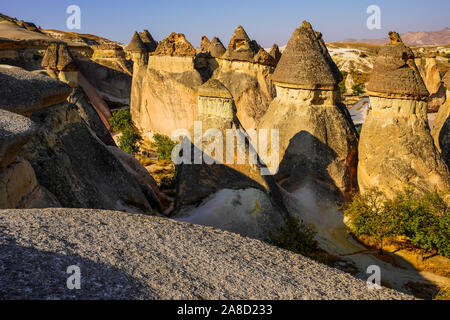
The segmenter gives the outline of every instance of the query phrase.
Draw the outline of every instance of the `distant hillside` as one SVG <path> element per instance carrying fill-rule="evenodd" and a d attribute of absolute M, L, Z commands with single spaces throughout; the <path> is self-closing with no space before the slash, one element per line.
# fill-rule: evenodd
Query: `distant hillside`
<path fill-rule="evenodd" d="M 438 31 L 423 32 L 425 31 L 417 32 L 411 32 L 405 33 L 401 35 L 403 42 L 408 45 L 422 46 L 425 45 L 445 45 L 450 44 L 450 28 L 446 28 Z M 345 39 L 338 42 L 345 43 L 364 43 L 382 45 L 388 42 L 388 38 L 384 38 L 380 39 Z"/>

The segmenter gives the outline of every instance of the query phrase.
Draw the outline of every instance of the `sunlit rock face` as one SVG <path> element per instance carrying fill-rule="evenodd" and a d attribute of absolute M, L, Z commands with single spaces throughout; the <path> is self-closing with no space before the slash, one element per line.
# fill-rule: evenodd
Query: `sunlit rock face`
<path fill-rule="evenodd" d="M 440 72 L 438 68 L 437 62 L 435 58 L 417 58 L 415 62 L 426 87 L 430 95 L 428 99 L 428 112 L 433 113 L 438 111 L 440 106 L 446 101 L 446 90 L 443 84 Z"/>
<path fill-rule="evenodd" d="M 279 131 L 279 163 L 276 179 L 287 189 L 292 191 L 309 184 L 316 192 L 338 200 L 347 195 L 356 188 L 357 134 L 347 110 L 339 101 L 340 97 L 337 85 L 341 79 L 339 71 L 332 61 L 324 44 L 320 33 L 314 31 L 309 23 L 305 22 L 295 30 L 278 64 L 273 77 L 277 92 L 277 96 L 271 103 L 258 128 L 270 130 L 275 129 Z"/>
<path fill-rule="evenodd" d="M 443 79 L 444 86 L 446 87 L 446 102 L 440 108 L 435 119 L 433 128 L 432 133 L 436 146 L 441 153 L 448 167 L 450 168 L 450 72 L 447 72 Z"/>
<path fill-rule="evenodd" d="M 237 110 L 237 116 L 245 129 L 255 129 L 266 111 L 270 103 L 276 95 L 275 89 L 270 78 L 278 61 L 258 45 L 256 41 L 250 39 L 242 26 L 239 26 L 235 31 L 225 52 L 222 44 L 219 39 L 213 38 L 210 47 L 210 53 L 213 58 L 209 65 L 214 71 L 212 78 L 220 80 L 230 91 L 234 99 Z"/>
<path fill-rule="evenodd" d="M 285 212 L 279 189 L 272 176 L 262 176 L 261 171 L 261 164 L 248 136 L 236 116 L 236 110 L 232 96 L 228 89 L 219 80 L 211 79 L 198 89 L 198 114 L 188 136 L 184 138 L 180 154 L 184 160 L 177 165 L 177 193 L 175 206 L 174 217 L 179 220 L 216 227 L 250 237 L 263 238 L 268 231 L 274 231 L 282 224 Z M 200 137 L 196 136 L 197 130 L 201 130 Z"/>
<path fill-rule="evenodd" d="M 135 50 L 133 54 L 134 68 L 130 110 L 135 123 L 145 138 L 149 139 L 155 133 L 165 134 L 170 136 L 174 130 L 191 127 L 197 113 L 197 89 L 202 83 L 202 78 L 200 74 L 195 68 L 194 61 L 196 53 L 192 45 L 188 42 L 183 34 L 172 33 L 169 37 L 159 43 L 155 51 L 149 53 L 139 36 L 135 34 Z"/>
<path fill-rule="evenodd" d="M 427 121 L 427 104 L 428 92 L 414 62 L 414 57 L 411 50 L 404 45 L 397 33 L 390 32 L 391 42 L 380 50 L 368 87 L 370 97 L 371 109 L 363 125 L 359 145 L 358 184 L 362 192 L 366 192 L 373 188 L 378 188 L 388 197 L 393 197 L 396 192 L 403 191 L 407 188 L 413 188 L 416 192 L 423 193 L 438 190 L 449 190 L 450 184 L 448 169 L 434 144 Z"/>

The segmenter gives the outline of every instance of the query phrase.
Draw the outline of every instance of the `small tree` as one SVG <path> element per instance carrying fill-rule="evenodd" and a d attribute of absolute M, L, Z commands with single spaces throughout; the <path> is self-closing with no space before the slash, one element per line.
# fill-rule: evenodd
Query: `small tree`
<path fill-rule="evenodd" d="M 128 128 L 131 128 L 133 125 L 131 114 L 128 110 L 121 110 L 114 112 L 113 116 L 108 120 L 110 125 L 113 132 L 121 132 Z"/>
<path fill-rule="evenodd" d="M 299 217 L 294 218 L 287 218 L 284 226 L 279 228 L 275 234 L 269 232 L 266 240 L 269 244 L 300 254 L 311 257 L 317 249 L 317 243 L 314 238 L 315 238 L 316 232 L 307 226 Z"/>
<path fill-rule="evenodd" d="M 136 154 L 140 151 L 140 147 L 139 146 L 142 139 L 141 135 L 139 133 L 135 132 L 133 128 L 131 127 L 130 127 L 123 130 L 122 135 L 118 139 L 119 144 L 119 148 L 128 153 L 132 155 Z"/>
<path fill-rule="evenodd" d="M 356 84 L 352 87 L 353 95 L 359 95 L 364 93 L 363 85 L 362 83 L 358 83 Z"/>
<path fill-rule="evenodd" d="M 352 231 L 356 236 L 367 235 L 371 236 L 379 241 L 381 253 L 384 238 L 401 235 L 408 237 L 413 244 L 427 251 L 434 251 L 446 257 L 450 256 L 450 213 L 446 204 L 441 195 L 435 192 L 427 194 L 423 196 L 415 195 L 412 189 L 397 194 L 392 200 L 385 200 L 382 193 L 376 190 L 372 190 L 362 195 L 355 195 L 352 202 L 348 204 L 345 210 L 345 215 L 350 217 L 350 227 Z"/>
<path fill-rule="evenodd" d="M 154 141 L 151 145 L 152 148 L 156 148 L 156 152 L 158 153 L 158 159 L 161 160 L 170 160 L 171 158 L 172 150 L 175 146 L 177 144 L 168 137 L 168 136 L 160 134 L 155 134 L 153 137 Z"/>

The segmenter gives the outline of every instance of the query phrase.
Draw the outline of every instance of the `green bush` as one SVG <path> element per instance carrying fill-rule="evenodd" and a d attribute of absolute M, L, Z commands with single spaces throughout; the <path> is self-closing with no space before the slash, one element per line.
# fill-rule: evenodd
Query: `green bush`
<path fill-rule="evenodd" d="M 363 88 L 363 83 L 359 83 L 355 84 L 352 88 L 353 95 L 359 95 L 365 92 Z"/>
<path fill-rule="evenodd" d="M 128 128 L 131 128 L 133 125 L 131 114 L 128 110 L 121 110 L 114 112 L 113 116 L 108 120 L 110 125 L 113 132 L 121 132 Z"/>
<path fill-rule="evenodd" d="M 373 190 L 363 195 L 355 195 L 352 202 L 346 207 L 344 214 L 350 218 L 350 227 L 352 231 L 356 236 L 367 235 L 371 236 L 378 240 L 382 249 L 382 243 L 384 238 L 403 235 L 409 238 L 412 244 L 427 251 L 434 251 L 443 256 L 450 257 L 450 213 L 446 204 L 441 195 L 435 192 L 420 196 L 416 195 L 410 190 L 397 194 L 393 200 L 385 200 L 381 192 Z"/>
<path fill-rule="evenodd" d="M 155 134 L 153 137 L 154 141 L 151 145 L 152 148 L 156 148 L 156 152 L 158 153 L 158 159 L 161 160 L 170 160 L 171 158 L 172 149 L 175 147 L 176 143 L 169 138 L 168 136 L 160 134 Z"/>
<path fill-rule="evenodd" d="M 140 150 L 140 149 L 139 145 L 142 140 L 142 138 L 140 134 L 136 132 L 135 131 L 132 127 L 130 127 L 123 130 L 122 135 L 118 139 L 119 144 L 119 148 L 128 153 L 132 155 L 137 154 Z"/>
<path fill-rule="evenodd" d="M 310 228 L 298 217 L 294 218 L 289 218 L 285 220 L 285 225 L 279 228 L 278 229 L 276 234 L 269 232 L 267 235 L 266 241 L 270 244 L 290 251 L 310 257 L 314 255 L 317 249 L 317 243 L 314 238 L 315 238 L 316 232 Z"/>

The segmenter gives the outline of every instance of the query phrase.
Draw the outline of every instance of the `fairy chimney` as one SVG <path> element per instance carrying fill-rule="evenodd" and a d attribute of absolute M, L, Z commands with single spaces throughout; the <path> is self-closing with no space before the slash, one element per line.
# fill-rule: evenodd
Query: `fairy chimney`
<path fill-rule="evenodd" d="M 439 153 L 436 149 L 429 129 L 427 117 L 427 105 L 428 93 L 414 60 L 414 55 L 410 48 L 406 47 L 397 32 L 389 32 L 391 42 L 385 45 L 379 52 L 367 87 L 370 98 L 371 109 L 363 125 L 359 145 L 358 181 L 360 189 L 363 193 L 373 188 L 378 188 L 388 198 L 394 197 L 396 193 L 412 187 L 417 193 L 425 193 L 437 190 L 450 190 L 450 178 L 448 169 Z"/>

